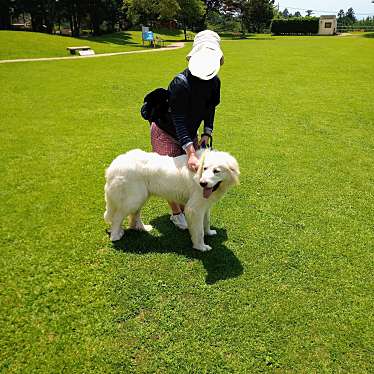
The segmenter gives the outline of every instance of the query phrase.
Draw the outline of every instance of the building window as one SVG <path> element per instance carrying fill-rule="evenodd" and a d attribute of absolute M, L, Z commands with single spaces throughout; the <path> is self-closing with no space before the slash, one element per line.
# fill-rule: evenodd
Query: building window
<path fill-rule="evenodd" d="M 323 27 L 327 28 L 331 28 L 332 27 L 332 23 L 330 22 L 325 22 L 325 26 Z"/>

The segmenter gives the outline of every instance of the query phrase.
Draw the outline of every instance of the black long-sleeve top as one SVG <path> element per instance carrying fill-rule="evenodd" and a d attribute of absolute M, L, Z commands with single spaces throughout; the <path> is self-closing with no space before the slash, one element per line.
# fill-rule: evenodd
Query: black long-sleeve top
<path fill-rule="evenodd" d="M 172 80 L 168 88 L 170 95 L 169 102 L 172 121 L 160 123 L 160 127 L 176 139 L 180 144 L 184 148 L 191 143 L 196 136 L 199 127 L 202 121 L 204 121 L 204 133 L 211 134 L 213 130 L 215 110 L 220 101 L 220 79 L 216 76 L 209 80 L 202 80 L 192 75 L 187 68 L 181 73 L 186 77 L 188 84 L 181 77 L 177 76 Z"/>

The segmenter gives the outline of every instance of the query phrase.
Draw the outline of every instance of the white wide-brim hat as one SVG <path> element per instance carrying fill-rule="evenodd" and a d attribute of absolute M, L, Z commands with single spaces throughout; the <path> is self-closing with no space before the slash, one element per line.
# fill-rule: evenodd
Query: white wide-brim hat
<path fill-rule="evenodd" d="M 188 67 L 192 75 L 201 79 L 206 80 L 211 79 L 218 74 L 221 65 L 223 61 L 223 54 L 220 48 L 220 38 L 217 33 L 209 30 L 206 30 L 199 33 L 195 36 L 192 51 L 186 56 L 189 63 Z"/>

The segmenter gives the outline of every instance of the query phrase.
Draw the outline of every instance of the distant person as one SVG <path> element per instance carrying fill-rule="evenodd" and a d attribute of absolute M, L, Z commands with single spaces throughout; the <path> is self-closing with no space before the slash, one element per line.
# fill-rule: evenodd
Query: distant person
<path fill-rule="evenodd" d="M 217 75 L 223 62 L 223 54 L 220 48 L 220 38 L 218 34 L 206 29 L 195 36 L 192 50 L 187 56 L 188 68 L 174 78 L 168 86 L 170 113 L 169 120 L 160 119 L 151 123 L 151 142 L 153 151 L 161 155 L 167 155 L 173 157 L 187 153 L 187 165 L 190 170 L 196 172 L 200 163 L 195 153 L 198 148 L 207 144 L 212 136 L 214 125 L 215 108 L 220 102 L 220 80 Z M 172 212 L 170 219 L 179 229 L 187 229 L 187 223 L 183 212 L 184 207 L 174 202 L 169 202 Z M 199 142 L 197 131 L 204 120 L 204 128 Z"/>

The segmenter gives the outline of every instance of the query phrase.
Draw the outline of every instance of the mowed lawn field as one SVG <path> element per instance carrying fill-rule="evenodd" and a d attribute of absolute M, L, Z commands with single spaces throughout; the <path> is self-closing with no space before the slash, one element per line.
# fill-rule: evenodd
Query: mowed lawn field
<path fill-rule="evenodd" d="M 189 235 L 174 228 L 169 221 L 167 203 L 154 197 L 143 210 L 144 221 L 155 226 L 150 234 L 126 231 L 126 237 L 115 245 L 109 242 L 102 217 L 104 210 L 104 171 L 114 157 L 135 147 L 150 151 L 149 126 L 140 116 L 139 111 L 145 93 L 157 87 L 166 87 L 171 78 L 184 68 L 188 48 L 160 53 L 62 61 L 0 64 L 0 109 L 1 237 L 0 372 L 28 372 L 251 373 L 264 372 L 295 373 L 373 373 L 373 356 L 374 138 L 374 39 L 363 36 L 344 37 L 291 37 L 222 42 L 226 61 L 220 73 L 223 99 L 216 113 L 214 146 L 235 155 L 241 167 L 241 183 L 213 208 L 212 225 L 219 234 L 206 240 L 214 249 L 204 254 L 192 250 Z"/>

